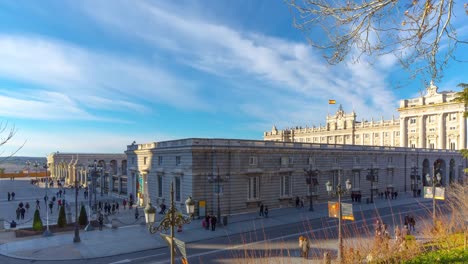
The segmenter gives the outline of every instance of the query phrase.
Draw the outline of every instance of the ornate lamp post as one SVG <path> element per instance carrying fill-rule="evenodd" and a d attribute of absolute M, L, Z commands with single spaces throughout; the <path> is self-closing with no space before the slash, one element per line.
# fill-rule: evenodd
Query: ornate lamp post
<path fill-rule="evenodd" d="M 345 185 L 345 189 L 342 188 L 341 183 L 341 171 L 339 171 L 338 178 L 338 184 L 336 189 L 336 193 L 338 197 L 339 216 L 338 219 L 338 244 L 339 242 L 338 251 L 338 258 L 340 262 L 341 263 L 343 259 L 343 249 L 342 228 L 342 195 L 351 190 L 352 186 L 351 181 L 347 178 Z M 334 193 L 332 184 L 329 180 L 326 184 L 326 189 L 329 194 L 333 194 Z"/>
<path fill-rule="evenodd" d="M 78 182 L 75 178 L 75 225 L 73 242 L 76 243 L 80 242 L 79 230 L 78 221 L 78 199 L 77 201 L 79 189 L 78 186 Z"/>
<path fill-rule="evenodd" d="M 220 177 L 219 169 L 218 167 L 217 171 L 217 175 L 209 175 L 207 178 L 209 183 L 216 183 L 217 205 L 217 217 L 218 221 L 221 221 L 221 217 L 220 198 L 221 193 L 222 195 L 221 183 L 230 181 L 229 180 L 229 175 L 221 176 Z"/>
<path fill-rule="evenodd" d="M 30 168 L 31 162 L 29 161 L 26 162 L 28 176 L 29 178 L 30 174 L 29 176 L 30 173 Z"/>
<path fill-rule="evenodd" d="M 87 181 L 91 183 L 92 191 L 88 192 L 92 195 L 87 196 L 89 197 L 89 205 L 91 208 L 91 204 L 92 198 L 94 195 L 94 204 L 92 207 L 93 212 L 96 212 L 97 208 L 96 196 L 96 174 L 101 172 L 103 168 L 102 167 L 100 164 L 98 164 L 97 160 L 94 160 L 94 162 L 92 165 L 88 165 L 88 175 Z M 91 176 L 90 178 L 89 176 L 90 174 Z"/>
<path fill-rule="evenodd" d="M 36 160 L 33 165 L 35 167 L 36 175 L 36 181 L 37 183 L 38 175 L 38 170 L 39 164 Z"/>
<path fill-rule="evenodd" d="M 183 216 L 177 209 L 174 204 L 174 191 L 173 184 L 171 181 L 170 190 L 171 195 L 170 200 L 171 205 L 168 211 L 161 221 L 158 226 L 154 226 L 156 210 L 149 201 L 145 209 L 145 219 L 150 233 L 153 234 L 163 230 L 168 231 L 166 230 L 170 229 L 170 257 L 171 255 L 170 263 L 173 264 L 175 263 L 175 258 L 174 227 L 183 225 L 187 224 L 191 222 L 194 211 L 194 202 L 190 196 L 185 203 L 187 212 L 190 216 Z"/>
<path fill-rule="evenodd" d="M 46 203 L 45 209 L 46 207 L 46 229 L 43 234 L 43 236 L 48 237 L 48 236 L 52 236 L 52 232 L 49 229 L 49 211 Z M 48 197 L 49 178 L 48 175 L 48 168 L 49 168 L 47 164 L 44 164 L 43 168 L 45 169 L 46 173 L 46 196 Z"/>
<path fill-rule="evenodd" d="M 370 169 L 369 167 L 367 170 L 368 174 L 367 175 L 367 180 L 370 181 L 371 185 L 371 196 L 370 203 L 373 203 L 374 189 L 373 183 L 378 181 L 378 174 L 379 168 L 374 168 L 372 165 Z"/>
<path fill-rule="evenodd" d="M 432 183 L 432 189 L 433 209 L 433 213 L 432 217 L 434 226 L 436 223 L 436 201 L 435 196 L 436 190 L 436 186 L 439 186 L 442 178 L 440 171 L 440 164 L 436 168 L 436 164 L 434 164 L 434 169 L 432 177 L 431 177 L 429 173 L 427 174 L 426 175 L 426 179 L 427 183 Z"/>
<path fill-rule="evenodd" d="M 310 200 L 309 211 L 314 211 L 313 204 L 313 195 L 314 193 L 313 188 L 317 186 L 318 186 L 318 182 L 317 178 L 319 173 L 319 170 L 317 169 L 313 170 L 309 168 L 308 170 L 306 169 L 304 169 L 305 176 L 307 185 L 309 186 L 309 198 Z"/>

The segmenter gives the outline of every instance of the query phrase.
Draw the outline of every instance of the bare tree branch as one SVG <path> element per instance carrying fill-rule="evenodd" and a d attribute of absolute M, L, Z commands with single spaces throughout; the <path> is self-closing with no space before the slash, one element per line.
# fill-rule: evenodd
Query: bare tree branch
<path fill-rule="evenodd" d="M 323 55 L 330 64 L 338 64 L 351 55 L 353 62 L 357 62 L 364 53 L 372 58 L 387 54 L 394 54 L 402 66 L 411 72 L 415 76 L 422 73 L 429 74 L 431 79 L 440 79 L 444 68 L 451 59 L 455 60 L 453 53 L 459 44 L 466 45 L 467 41 L 458 38 L 452 23 L 455 0 L 415 0 L 409 1 L 387 0 L 364 0 L 360 1 L 344 0 L 285 0 L 289 6 L 292 13 L 294 26 L 305 33 L 311 46 L 323 51 Z M 464 4 L 464 9 L 468 15 L 468 4 Z"/>

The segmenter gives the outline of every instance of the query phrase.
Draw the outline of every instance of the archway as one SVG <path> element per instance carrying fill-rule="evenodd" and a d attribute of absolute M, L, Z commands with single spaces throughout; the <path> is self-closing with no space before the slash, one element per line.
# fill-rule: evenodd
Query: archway
<path fill-rule="evenodd" d="M 426 178 L 426 175 L 429 174 L 430 174 L 430 168 L 429 161 L 428 159 L 424 159 L 422 169 L 422 175 L 423 185 L 426 186 L 428 185 Z"/>

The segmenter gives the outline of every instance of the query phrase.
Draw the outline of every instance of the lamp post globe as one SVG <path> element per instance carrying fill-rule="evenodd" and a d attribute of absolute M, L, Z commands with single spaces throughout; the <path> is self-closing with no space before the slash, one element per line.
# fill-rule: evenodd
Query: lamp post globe
<path fill-rule="evenodd" d="M 195 202 L 190 195 L 185 202 L 186 208 L 186 212 L 187 210 L 188 215 L 192 216 L 194 213 L 195 206 Z"/>
<path fill-rule="evenodd" d="M 329 194 L 332 192 L 332 187 L 333 189 L 331 182 L 329 181 L 327 181 L 325 185 L 326 185 L 326 189 Z"/>
<path fill-rule="evenodd" d="M 149 201 L 144 210 L 145 216 L 145 220 L 147 225 L 152 225 L 155 221 L 156 209 L 153 205 L 152 207 L 151 201 L 150 203 Z"/>

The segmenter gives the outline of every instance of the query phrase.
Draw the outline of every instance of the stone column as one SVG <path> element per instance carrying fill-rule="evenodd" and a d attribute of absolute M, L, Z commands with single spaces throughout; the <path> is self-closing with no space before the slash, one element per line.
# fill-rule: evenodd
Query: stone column
<path fill-rule="evenodd" d="M 466 149 L 466 144 L 467 146 L 466 139 L 466 129 L 467 127 L 466 120 L 463 116 L 463 112 L 462 112 L 458 114 L 460 121 L 460 130 L 459 128 L 460 137 L 459 135 L 460 141 L 457 149 L 459 150 L 462 149 Z"/>
<path fill-rule="evenodd" d="M 437 149 L 445 149 L 446 137 L 445 125 L 445 121 L 444 114 L 440 114 L 439 117 L 438 131 L 439 137 Z"/>
<path fill-rule="evenodd" d="M 425 115 L 421 115 L 423 116 L 420 116 L 419 121 L 418 128 L 419 126 L 419 140 L 418 147 L 422 148 L 426 148 L 426 144 L 425 129 Z"/>
<path fill-rule="evenodd" d="M 400 147 L 407 147 L 407 126 L 406 122 L 407 118 L 404 117 L 400 119 Z"/>

